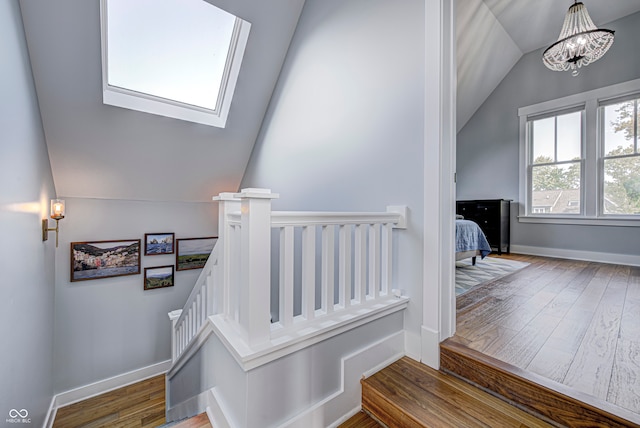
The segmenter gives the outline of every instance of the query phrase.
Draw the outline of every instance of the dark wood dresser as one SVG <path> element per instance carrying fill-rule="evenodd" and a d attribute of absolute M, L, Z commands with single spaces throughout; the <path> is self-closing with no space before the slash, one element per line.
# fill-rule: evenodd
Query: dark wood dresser
<path fill-rule="evenodd" d="M 456 206 L 456 213 L 462 215 L 465 219 L 474 221 L 478 224 L 485 234 L 492 250 L 497 250 L 497 254 L 504 252 L 509 253 L 510 249 L 510 204 L 511 200 L 501 199 L 491 199 L 489 200 L 471 200 L 457 201 Z"/>

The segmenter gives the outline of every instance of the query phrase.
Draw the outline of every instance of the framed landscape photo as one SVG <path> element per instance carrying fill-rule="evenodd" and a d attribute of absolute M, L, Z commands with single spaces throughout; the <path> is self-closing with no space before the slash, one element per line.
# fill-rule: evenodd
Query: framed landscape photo
<path fill-rule="evenodd" d="M 141 239 L 136 240 L 100 241 L 74 242 L 70 244 L 71 249 L 70 266 L 70 282 L 97 279 L 119 276 L 140 274 L 140 259 Z"/>
<path fill-rule="evenodd" d="M 174 254 L 174 233 L 146 233 L 145 236 L 145 255 L 153 255 Z"/>
<path fill-rule="evenodd" d="M 173 264 L 168 266 L 150 267 L 144 268 L 144 290 L 148 290 L 174 286 L 174 268 Z"/>
<path fill-rule="evenodd" d="M 217 241 L 217 237 L 204 237 L 202 238 L 194 238 L 178 239 L 176 242 L 176 270 L 178 271 L 203 268 Z"/>

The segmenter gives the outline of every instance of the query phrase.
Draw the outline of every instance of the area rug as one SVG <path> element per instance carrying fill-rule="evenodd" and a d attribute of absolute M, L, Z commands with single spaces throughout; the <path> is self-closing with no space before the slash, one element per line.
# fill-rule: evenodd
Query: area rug
<path fill-rule="evenodd" d="M 479 284 L 498 279 L 523 268 L 529 265 L 529 263 L 507 259 L 492 257 L 486 257 L 481 260 L 479 256 L 475 266 L 473 266 L 471 258 L 459 261 L 456 261 L 456 267 L 455 271 L 456 277 L 456 295 L 463 294 Z"/>

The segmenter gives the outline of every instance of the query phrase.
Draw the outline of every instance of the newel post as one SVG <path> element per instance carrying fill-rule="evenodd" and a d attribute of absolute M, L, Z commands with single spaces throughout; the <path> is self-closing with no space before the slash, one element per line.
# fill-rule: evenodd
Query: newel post
<path fill-rule="evenodd" d="M 175 310 L 167 314 L 171 322 L 171 340 L 172 358 L 172 362 L 175 362 L 178 355 L 178 350 L 177 348 L 178 344 L 176 334 L 176 324 L 182 313 L 182 310 Z"/>
<path fill-rule="evenodd" d="M 271 222 L 271 200 L 279 197 L 268 189 L 262 189 L 248 188 L 235 195 L 241 200 L 241 261 L 239 311 L 239 322 L 245 332 L 248 343 L 251 347 L 267 342 L 270 338 L 271 317 L 270 312 Z"/>
<path fill-rule="evenodd" d="M 240 211 L 240 202 L 235 193 L 230 193 L 224 192 L 213 198 L 213 200 L 219 202 L 218 211 L 218 240 L 216 244 L 219 248 L 218 257 L 218 273 L 219 277 L 217 279 L 222 286 L 222 290 L 214 291 L 215 299 L 219 301 L 217 309 L 227 317 L 235 318 L 236 307 L 235 309 L 231 291 L 232 271 L 231 273 L 232 259 L 232 228 L 230 224 L 229 213 Z"/>

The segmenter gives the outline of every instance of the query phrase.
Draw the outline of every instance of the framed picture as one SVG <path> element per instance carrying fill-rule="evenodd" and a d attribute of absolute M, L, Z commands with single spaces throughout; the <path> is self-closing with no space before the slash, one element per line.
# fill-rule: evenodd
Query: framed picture
<path fill-rule="evenodd" d="M 203 238 L 197 238 L 177 239 L 176 244 L 177 248 L 176 253 L 176 270 L 178 271 L 203 268 L 217 241 L 217 237 L 205 237 Z"/>
<path fill-rule="evenodd" d="M 140 259 L 141 239 L 135 240 L 101 241 L 77 242 L 70 243 L 71 250 L 70 265 L 70 279 L 72 282 L 77 281 L 98 279 L 119 276 L 140 274 Z"/>
<path fill-rule="evenodd" d="M 170 287 L 174 286 L 174 268 L 173 264 L 168 266 L 150 267 L 144 268 L 144 290 L 149 290 L 159 288 Z"/>
<path fill-rule="evenodd" d="M 153 255 L 174 254 L 174 233 L 156 233 L 152 234 L 148 233 L 145 236 L 145 255 Z"/>

